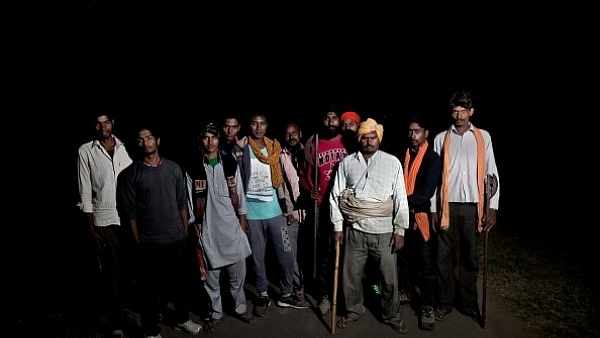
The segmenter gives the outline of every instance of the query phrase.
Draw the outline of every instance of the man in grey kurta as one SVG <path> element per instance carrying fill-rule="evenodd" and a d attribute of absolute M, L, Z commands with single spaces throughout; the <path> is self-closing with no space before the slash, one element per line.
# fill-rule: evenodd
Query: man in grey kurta
<path fill-rule="evenodd" d="M 233 159 L 222 158 L 219 152 L 219 137 L 218 128 L 213 124 L 207 124 L 201 131 L 200 136 L 202 151 L 189 173 L 193 181 L 193 195 L 197 228 L 199 235 L 199 244 L 202 248 L 206 262 L 206 278 L 204 286 L 210 300 L 208 312 L 209 318 L 205 318 L 205 328 L 208 332 L 216 329 L 217 321 L 223 317 L 223 311 L 220 284 L 220 275 L 223 270 L 228 276 L 229 291 L 234 301 L 234 310 L 237 316 L 246 323 L 251 323 L 254 319 L 247 312 L 247 308 L 244 287 L 246 272 L 246 258 L 252 254 L 247 235 L 249 228 L 245 218 L 247 207 L 241 177 L 238 169 L 231 175 L 231 168 L 226 168 Z M 233 161 L 233 168 L 237 169 L 237 164 Z"/>

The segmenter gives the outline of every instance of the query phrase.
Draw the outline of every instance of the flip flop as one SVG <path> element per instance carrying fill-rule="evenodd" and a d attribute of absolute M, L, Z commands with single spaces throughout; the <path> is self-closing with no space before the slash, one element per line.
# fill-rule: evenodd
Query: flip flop
<path fill-rule="evenodd" d="M 395 331 L 399 333 L 403 334 L 407 333 L 408 330 L 405 323 L 401 320 L 396 321 L 390 323 L 390 324 Z"/>

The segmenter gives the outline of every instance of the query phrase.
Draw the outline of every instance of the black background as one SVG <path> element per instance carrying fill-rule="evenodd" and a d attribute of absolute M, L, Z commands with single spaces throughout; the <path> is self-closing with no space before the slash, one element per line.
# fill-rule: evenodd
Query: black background
<path fill-rule="evenodd" d="M 434 8 L 277 8 L 257 6 L 218 8 L 180 2 L 96 1 L 65 5 L 59 16 L 49 16 L 25 39 L 17 39 L 10 67 L 16 74 L 7 93 L 16 102 L 10 108 L 11 124 L 20 134 L 14 137 L 15 164 L 9 206 L 20 215 L 10 228 L 8 241 L 16 240 L 7 267 L 17 291 L 14 306 L 25 306 L 49 295 L 55 307 L 84 294 L 92 258 L 86 250 L 84 226 L 77 208 L 76 159 L 78 145 L 90 139 L 90 112 L 101 108 L 117 113 L 116 135 L 126 140 L 132 139 L 130 127 L 138 118 L 155 118 L 164 128 L 163 153 L 179 161 L 194 146 L 197 124 L 208 120 L 219 121 L 219 114 L 232 110 L 242 113 L 263 110 L 271 121 L 269 132 L 272 137 L 282 121 L 292 118 L 300 122 L 306 136 L 314 131 L 325 101 L 335 101 L 385 125 L 382 147 L 393 152 L 403 142 L 407 118 L 419 111 L 433 115 L 437 132 L 451 124 L 447 103 L 453 91 L 463 89 L 473 92 L 476 108 L 472 121 L 492 134 L 501 181 L 500 226 L 548 240 L 548 246 L 569 247 L 576 257 L 591 253 L 591 236 L 581 236 L 583 225 L 594 221 L 580 216 L 588 212 L 591 199 L 575 170 L 591 170 L 583 159 L 593 156 L 580 149 L 586 124 L 581 117 L 590 114 L 579 106 L 594 94 L 587 84 L 595 82 L 591 45 L 586 39 L 592 31 L 584 9 L 503 7 L 488 10 L 458 6 Z M 555 20 L 558 9 L 563 19 Z M 36 287 L 24 287 L 34 280 Z"/>

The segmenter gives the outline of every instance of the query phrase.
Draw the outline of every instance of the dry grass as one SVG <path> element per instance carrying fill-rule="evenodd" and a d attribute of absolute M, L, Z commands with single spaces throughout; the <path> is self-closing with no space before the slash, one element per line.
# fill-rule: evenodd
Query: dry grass
<path fill-rule="evenodd" d="M 586 263 L 586 257 L 577 257 L 579 250 L 569 245 L 567 253 L 562 252 L 560 242 L 512 232 L 512 229 L 493 229 L 488 238 L 489 248 L 488 289 L 503 299 L 508 311 L 513 313 L 543 337 L 560 337 L 579 338 L 600 336 L 600 301 L 597 273 L 595 268 Z M 568 239 L 561 242 L 568 243 Z"/>

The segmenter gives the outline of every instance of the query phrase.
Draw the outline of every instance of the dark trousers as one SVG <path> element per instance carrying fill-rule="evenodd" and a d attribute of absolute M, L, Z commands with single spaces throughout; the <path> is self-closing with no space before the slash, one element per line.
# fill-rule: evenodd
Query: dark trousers
<path fill-rule="evenodd" d="M 154 336 L 160 334 L 159 317 L 161 300 L 170 300 L 174 308 L 173 318 L 176 323 L 183 323 L 189 320 L 189 305 L 187 301 L 187 291 L 189 287 L 189 274 L 186 270 L 186 239 L 175 242 L 163 244 L 145 243 L 140 244 L 140 258 L 141 262 L 140 273 L 143 296 L 140 316 L 142 328 L 145 334 Z"/>
<path fill-rule="evenodd" d="M 419 307 L 423 305 L 428 306 L 436 306 L 438 296 L 437 287 L 438 289 L 436 272 L 437 270 L 436 264 L 435 249 L 437 241 L 437 235 L 430 229 L 430 237 L 428 241 L 425 241 L 419 229 L 414 229 L 411 227 L 405 231 L 405 245 L 401 252 L 405 259 L 407 274 L 401 275 L 408 280 L 400 283 L 411 290 L 411 299 L 414 304 Z"/>
<path fill-rule="evenodd" d="M 477 279 L 478 275 L 478 245 L 477 218 L 477 205 L 473 203 L 450 203 L 449 215 L 450 223 L 448 230 L 438 232 L 438 252 L 437 256 L 438 280 L 441 304 L 455 306 L 464 311 L 471 313 L 478 309 Z"/>
<path fill-rule="evenodd" d="M 315 295 L 318 301 L 325 296 L 331 298 L 333 290 L 333 278 L 334 268 L 333 264 L 335 259 L 335 250 L 332 239 L 333 233 L 333 225 L 331 222 L 329 215 L 329 204 L 322 204 L 324 205 L 318 208 L 319 216 L 318 214 L 319 223 L 317 227 L 316 246 L 316 285 Z"/>
<path fill-rule="evenodd" d="M 95 227 L 96 232 L 104 239 L 105 246 L 98 254 L 98 267 L 101 272 L 101 280 L 104 292 L 101 295 L 100 303 L 103 310 L 107 316 L 110 331 L 123 328 L 123 318 L 121 294 L 122 285 L 121 270 L 121 260 L 122 256 L 121 252 L 119 226 L 117 225 L 111 225 L 102 227 Z"/>

